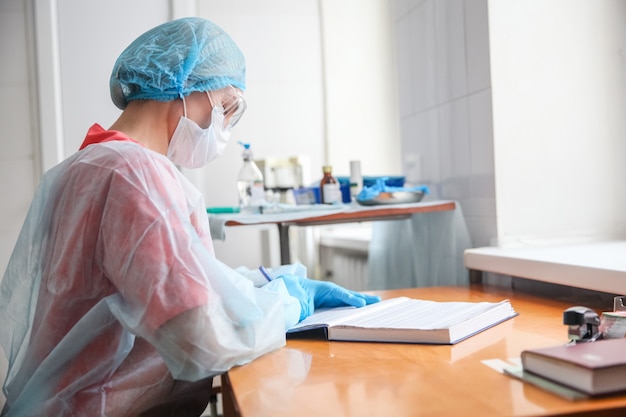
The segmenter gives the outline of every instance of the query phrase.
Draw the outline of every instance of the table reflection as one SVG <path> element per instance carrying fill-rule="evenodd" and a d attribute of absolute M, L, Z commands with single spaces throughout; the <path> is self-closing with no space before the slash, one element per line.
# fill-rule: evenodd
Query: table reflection
<path fill-rule="evenodd" d="M 244 380 L 241 385 L 243 388 L 238 395 L 237 399 L 242 408 L 259 410 L 263 416 L 275 415 L 293 408 L 293 392 L 296 386 L 304 380 L 310 371 L 312 356 L 308 353 L 293 349 L 284 348 L 264 356 L 264 365 L 258 369 L 255 369 L 255 362 L 246 365 L 254 375 L 255 383 L 246 385 Z M 236 370 L 231 372 L 236 375 Z"/>
<path fill-rule="evenodd" d="M 318 416 L 326 417 L 399 415 L 406 416 L 547 416 L 564 415 L 611 416 L 625 415 L 626 396 L 615 396 L 584 401 L 569 401 L 505 375 L 484 364 L 490 360 L 511 361 L 526 349 L 555 345 L 566 341 L 566 330 L 562 323 L 562 310 L 570 305 L 560 301 L 495 290 L 439 287 L 380 292 L 386 298 L 402 295 L 434 300 L 479 301 L 495 302 L 508 297 L 520 315 L 453 345 L 430 345 L 389 343 L 329 342 L 321 340 L 289 340 L 285 347 L 229 372 L 240 414 L 245 417 Z"/>

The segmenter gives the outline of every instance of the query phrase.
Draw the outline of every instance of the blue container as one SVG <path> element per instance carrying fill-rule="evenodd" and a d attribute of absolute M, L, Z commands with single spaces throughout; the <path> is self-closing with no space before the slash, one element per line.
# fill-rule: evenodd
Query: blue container
<path fill-rule="evenodd" d="M 363 176 L 363 185 L 369 187 L 373 186 L 377 181 L 379 179 L 384 179 L 387 186 L 392 187 L 403 187 L 405 183 L 405 176 Z"/>
<path fill-rule="evenodd" d="M 384 179 L 387 186 L 394 187 L 403 187 L 405 183 L 405 176 L 363 176 L 363 187 L 370 187 L 375 185 L 378 179 Z M 336 177 L 342 186 L 344 183 L 349 185 L 349 177 L 341 176 Z"/>

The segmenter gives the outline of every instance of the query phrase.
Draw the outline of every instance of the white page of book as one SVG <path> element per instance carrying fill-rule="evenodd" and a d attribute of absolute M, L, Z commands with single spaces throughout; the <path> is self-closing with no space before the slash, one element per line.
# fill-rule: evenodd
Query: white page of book
<path fill-rule="evenodd" d="M 504 303 L 508 303 L 507 299 L 499 303 L 481 302 L 439 302 L 427 300 L 413 299 L 405 297 L 398 297 L 360 308 L 349 307 L 322 310 L 318 311 L 291 329 L 290 331 L 324 325 L 331 327 L 337 325 L 369 328 L 420 329 L 446 329 L 480 315 Z"/>
<path fill-rule="evenodd" d="M 363 315 L 374 314 L 378 311 L 402 302 L 409 298 L 403 297 L 399 297 L 386 300 L 380 302 L 359 308 L 353 307 L 341 307 L 316 310 L 313 314 L 290 329 L 291 330 L 301 329 L 313 327 L 318 327 L 321 325 L 331 326 L 344 323 L 349 320 Z"/>

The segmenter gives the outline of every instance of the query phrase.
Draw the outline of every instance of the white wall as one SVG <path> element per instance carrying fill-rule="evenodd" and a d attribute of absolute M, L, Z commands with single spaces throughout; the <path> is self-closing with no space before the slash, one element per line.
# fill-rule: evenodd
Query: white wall
<path fill-rule="evenodd" d="M 109 93 L 109 79 L 114 62 L 122 51 L 139 35 L 154 26 L 168 20 L 170 15 L 169 0 L 134 0 L 130 2 L 119 0 L 100 2 L 73 0 L 58 0 L 58 39 L 60 54 L 61 95 L 64 156 L 66 157 L 77 151 L 89 127 L 96 122 L 107 128 L 116 120 L 120 112 L 112 103 Z"/>
<path fill-rule="evenodd" d="M 488 245 L 497 234 L 496 225 L 493 142 L 489 57 L 487 0 L 398 0 L 392 2 L 395 42 L 395 58 L 398 72 L 397 81 L 399 96 L 403 171 L 409 182 L 428 185 L 431 191 L 430 199 L 453 199 L 460 202 L 474 246 Z"/>
<path fill-rule="evenodd" d="M 221 158 L 203 169 L 185 172 L 204 193 L 209 206 L 232 206 L 237 204 L 235 181 L 241 162 L 241 148 L 234 143 L 238 140 L 251 143 L 256 158 L 307 155 L 310 170 L 304 173 L 305 183 L 321 178 L 321 165 L 331 163 L 335 175 L 349 175 L 349 160 L 360 159 L 364 175 L 396 175 L 401 173 L 398 123 L 389 15 L 390 7 L 388 1 L 371 1 L 345 0 L 341 2 L 318 0 L 272 0 L 261 2 L 254 0 L 236 0 L 228 1 L 205 0 L 196 2 L 197 14 L 219 23 L 234 39 L 246 55 L 248 88 L 245 94 L 248 110 L 233 132 L 233 140 Z M 247 228 L 229 228 L 225 242 L 215 242 L 217 256 L 231 266 L 243 265 L 254 267 L 261 263 L 278 264 L 277 235 L 275 229 L 266 227 L 269 237 Z M 317 260 L 314 252 L 311 256 L 298 259 L 313 269 Z M 241 251 L 241 242 L 246 242 L 247 250 Z"/>
<path fill-rule="evenodd" d="M 387 1 L 340 0 L 321 0 L 321 16 L 324 74 L 324 105 L 326 124 L 327 163 L 331 164 L 336 175 L 349 176 L 349 160 L 361 160 L 363 175 L 400 175 L 402 171 L 400 153 L 400 130 L 395 79 L 396 73 L 393 57 L 393 43 L 391 27 L 391 3 Z M 318 165 L 318 175 L 322 171 Z"/>
<path fill-rule="evenodd" d="M 20 0 L 8 0 L 0 2 L 0 55 L 6 64 L 0 66 L 0 90 L 2 95 L 0 117 L 0 124 L 3 128 L 0 134 L 1 149 L 0 154 L 0 238 L 0 271 L 4 272 L 11 252 L 25 216 L 38 181 L 36 133 L 36 125 L 30 125 L 37 115 L 31 104 L 35 94 L 27 63 L 32 59 L 27 44 L 27 31 L 31 22 L 27 22 L 26 3 Z"/>
<path fill-rule="evenodd" d="M 0 274 L 3 274 L 33 194 L 38 178 L 35 138 L 37 133 L 31 127 L 31 121 L 34 117 L 31 105 L 34 92 L 27 65 L 30 59 L 27 35 L 31 22 L 27 21 L 26 1 L 18 0 L 3 0 L 0 4 L 0 54 L 5 64 L 0 66 L 0 123 L 3 127 L 0 136 Z M 7 365 L 5 357 L 0 352 L 0 380 L 4 381 Z M 4 403 L 4 396 L 0 391 L 0 410 Z"/>
<path fill-rule="evenodd" d="M 300 154 L 308 155 L 313 166 L 319 166 L 323 163 L 324 145 L 321 56 L 318 9 L 316 0 L 293 2 L 286 0 L 270 0 L 262 3 L 252 0 L 235 0 L 228 2 L 206 0 L 197 2 L 197 14 L 215 22 L 224 28 L 241 48 L 246 58 L 247 89 L 245 93 L 248 108 L 243 118 L 233 131 L 233 139 L 227 148 L 225 155 L 202 170 L 206 182 L 204 190 L 209 205 L 237 205 L 236 177 L 241 164 L 241 147 L 235 142 L 239 140 L 251 143 L 255 158 L 259 159 L 269 156 L 292 156 Z M 310 179 L 312 173 L 306 173 Z"/>
<path fill-rule="evenodd" d="M 251 143 L 255 158 L 307 156 L 311 167 L 322 166 L 324 158 L 324 127 L 319 10 L 317 0 L 306 0 L 295 2 L 287 0 L 272 0 L 261 2 L 250 0 L 235 0 L 228 2 L 206 0 L 196 2 L 196 14 L 215 22 L 225 29 L 243 51 L 246 61 L 247 88 L 245 97 L 248 107 L 244 116 L 233 131 L 232 139 L 223 156 L 202 169 L 183 171 L 203 192 L 208 206 L 237 206 L 236 178 L 242 163 L 240 141 Z M 225 241 L 214 241 L 217 257 L 228 265 L 255 268 L 260 264 L 278 265 L 279 261 L 278 236 L 274 226 L 229 228 Z M 318 173 L 311 170 L 303 173 L 306 181 L 310 181 Z"/>
<path fill-rule="evenodd" d="M 619 0 L 567 0 L 533 1 L 498 0 L 489 2 L 489 9 L 498 224 L 498 240 L 501 245 L 625 237 L 626 177 L 626 15 L 626 2 Z"/>

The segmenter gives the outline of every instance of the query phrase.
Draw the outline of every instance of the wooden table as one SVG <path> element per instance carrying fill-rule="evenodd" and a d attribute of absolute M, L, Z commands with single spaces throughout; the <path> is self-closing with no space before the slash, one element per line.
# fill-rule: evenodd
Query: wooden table
<path fill-rule="evenodd" d="M 241 215 L 218 215 L 226 218 L 225 226 L 235 226 L 269 224 L 276 224 L 278 228 L 280 249 L 281 264 L 291 264 L 289 237 L 289 226 L 312 226 L 369 221 L 392 220 L 405 219 L 417 213 L 423 213 L 454 210 L 456 206 L 455 201 L 436 201 L 431 202 L 398 205 L 360 206 L 350 207 L 344 211 L 334 212 L 327 212 L 315 210 L 295 214 L 297 218 L 294 218 L 294 213 L 285 213 L 283 216 L 279 215 L 255 216 L 253 221 L 249 220 L 251 216 Z"/>
<path fill-rule="evenodd" d="M 504 298 L 510 299 L 519 316 L 452 346 L 370 343 L 333 342 L 303 340 L 289 340 L 286 346 L 244 366 L 233 369 L 222 378 L 225 416 L 261 417 L 270 416 L 318 416 L 329 417 L 352 416 L 559 416 L 626 416 L 626 395 L 572 402 L 500 373 L 481 361 L 518 359 L 523 349 L 567 343 L 567 329 L 562 323 L 562 311 L 571 305 L 564 302 L 476 286 L 470 288 L 452 287 L 426 288 L 377 292 L 384 297 L 405 296 L 443 301 L 498 301 Z"/>

